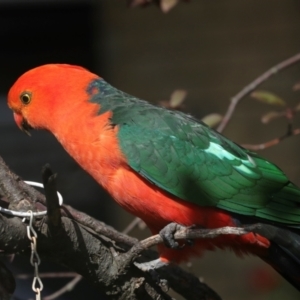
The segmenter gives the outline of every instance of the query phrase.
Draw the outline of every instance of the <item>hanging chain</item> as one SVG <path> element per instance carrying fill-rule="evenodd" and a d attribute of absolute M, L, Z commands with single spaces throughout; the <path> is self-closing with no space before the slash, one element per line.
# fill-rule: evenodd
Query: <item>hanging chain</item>
<path fill-rule="evenodd" d="M 29 211 L 30 215 L 29 219 L 29 223 L 27 226 L 27 235 L 29 239 L 31 242 L 31 253 L 30 262 L 31 264 L 34 268 L 34 276 L 32 284 L 32 289 L 36 294 L 36 300 L 41 300 L 41 292 L 43 289 L 43 284 L 40 277 L 39 276 L 39 272 L 38 268 L 41 262 L 40 258 L 37 252 L 37 234 L 33 227 L 32 223 L 33 225 L 34 216 L 32 211 Z"/>

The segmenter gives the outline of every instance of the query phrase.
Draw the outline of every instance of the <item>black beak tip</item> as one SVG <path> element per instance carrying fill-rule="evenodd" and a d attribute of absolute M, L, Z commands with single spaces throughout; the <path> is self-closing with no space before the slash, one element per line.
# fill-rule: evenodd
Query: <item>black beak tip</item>
<path fill-rule="evenodd" d="M 29 130 L 34 129 L 28 124 L 29 123 L 25 120 L 24 119 L 21 125 L 21 130 L 27 134 L 28 136 L 32 136 L 31 135 L 29 131 Z"/>

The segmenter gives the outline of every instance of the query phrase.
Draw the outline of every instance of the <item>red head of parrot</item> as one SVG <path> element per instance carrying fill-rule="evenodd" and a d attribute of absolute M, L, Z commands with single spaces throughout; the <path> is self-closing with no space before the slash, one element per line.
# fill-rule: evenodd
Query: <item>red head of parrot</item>
<path fill-rule="evenodd" d="M 66 115 L 73 105 L 75 106 L 77 101 L 88 97 L 85 88 L 92 80 L 100 77 L 78 66 L 63 64 L 48 64 L 32 69 L 21 76 L 11 88 L 8 94 L 8 106 L 13 110 L 15 121 L 19 128 L 28 133 L 28 130 L 34 128 L 41 128 L 51 130 L 52 126 L 60 118 L 55 118 L 59 112 Z M 62 101 L 62 99 L 69 99 L 68 101 Z"/>

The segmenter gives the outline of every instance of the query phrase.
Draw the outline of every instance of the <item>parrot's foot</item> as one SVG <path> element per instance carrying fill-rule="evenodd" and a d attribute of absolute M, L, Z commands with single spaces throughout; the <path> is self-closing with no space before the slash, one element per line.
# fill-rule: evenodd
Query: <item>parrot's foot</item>
<path fill-rule="evenodd" d="M 184 247 L 185 245 L 186 244 L 181 245 L 175 240 L 174 236 L 177 230 L 185 229 L 186 227 L 179 224 L 173 222 L 164 227 L 159 233 L 159 234 L 163 240 L 164 244 L 169 248 L 174 249 L 180 249 Z M 187 244 L 191 246 L 194 243 L 193 240 L 188 239 L 187 241 L 186 239 Z"/>

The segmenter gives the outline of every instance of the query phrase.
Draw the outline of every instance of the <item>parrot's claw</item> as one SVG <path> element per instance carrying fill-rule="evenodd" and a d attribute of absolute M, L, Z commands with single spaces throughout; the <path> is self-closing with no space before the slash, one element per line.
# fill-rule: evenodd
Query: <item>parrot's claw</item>
<path fill-rule="evenodd" d="M 162 229 L 159 233 L 159 234 L 163 240 L 164 244 L 169 248 L 174 249 L 180 249 L 184 247 L 186 245 L 179 245 L 179 244 L 174 238 L 175 232 L 181 229 L 184 229 L 185 227 L 179 224 L 175 223 L 170 223 Z M 191 240 L 187 240 L 187 244 L 189 245 L 193 245 L 193 241 Z"/>

